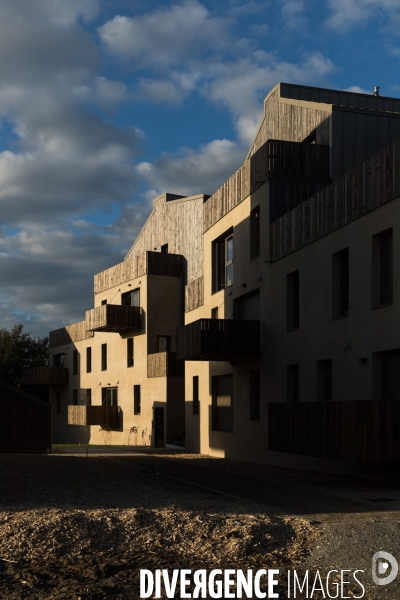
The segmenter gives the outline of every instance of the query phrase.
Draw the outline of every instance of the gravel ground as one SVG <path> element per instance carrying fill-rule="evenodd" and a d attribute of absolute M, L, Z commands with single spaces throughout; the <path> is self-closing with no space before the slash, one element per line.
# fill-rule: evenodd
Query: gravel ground
<path fill-rule="evenodd" d="M 226 568 L 247 569 L 273 568 L 301 570 L 319 544 L 320 534 L 317 527 L 300 518 L 279 515 L 262 507 L 228 498 L 159 476 L 149 476 L 147 486 L 141 472 L 127 464 L 104 458 L 59 456 L 0 455 L 0 598 L 6 600 L 38 599 L 97 599 L 110 598 L 136 600 L 139 596 L 138 585 L 139 569 L 173 568 L 204 569 Z M 282 587 L 281 597 L 287 596 Z"/>

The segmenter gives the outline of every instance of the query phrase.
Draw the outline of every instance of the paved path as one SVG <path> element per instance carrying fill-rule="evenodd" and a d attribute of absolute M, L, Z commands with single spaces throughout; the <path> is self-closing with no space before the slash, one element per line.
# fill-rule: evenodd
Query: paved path
<path fill-rule="evenodd" d="M 130 448 L 112 447 L 106 449 L 102 447 L 89 447 L 89 455 L 104 456 L 124 461 L 142 469 L 152 467 L 156 472 L 206 489 L 252 502 L 263 504 L 285 513 L 305 516 L 314 520 L 328 521 L 332 519 L 336 520 L 338 515 L 363 515 L 370 517 L 374 514 L 379 514 L 381 519 L 385 516 L 392 518 L 390 512 L 382 505 L 371 505 L 370 502 L 355 500 L 293 484 L 280 483 L 275 481 L 255 478 L 191 464 L 190 461 L 180 461 L 167 456 L 174 451 L 164 451 L 164 457 L 153 456 L 149 449 L 134 451 Z M 56 447 L 54 453 L 71 454 L 86 454 L 86 447 Z M 161 452 L 156 448 L 157 453 Z"/>

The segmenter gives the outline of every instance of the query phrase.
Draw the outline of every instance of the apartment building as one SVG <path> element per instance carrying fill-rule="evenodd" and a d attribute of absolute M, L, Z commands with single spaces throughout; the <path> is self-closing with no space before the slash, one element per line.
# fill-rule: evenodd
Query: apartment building
<path fill-rule="evenodd" d="M 84 321 L 50 333 L 51 368 L 47 373 L 53 410 L 54 441 L 102 442 L 107 436 L 114 444 L 161 445 L 184 441 L 188 451 L 253 461 L 331 470 L 399 462 L 400 448 L 396 431 L 400 410 L 400 326 L 396 304 L 399 300 L 400 265 L 396 259 L 400 242 L 400 99 L 280 83 L 272 90 L 264 101 L 264 116 L 243 166 L 210 197 L 202 195 L 184 198 L 166 194 L 156 199 L 153 212 L 123 263 L 95 276 L 94 308 L 88 310 Z"/>

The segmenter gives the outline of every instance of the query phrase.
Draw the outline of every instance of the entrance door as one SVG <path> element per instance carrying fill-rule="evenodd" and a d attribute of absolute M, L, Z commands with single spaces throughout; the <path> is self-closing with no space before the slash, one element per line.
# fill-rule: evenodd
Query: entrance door
<path fill-rule="evenodd" d="M 154 442 L 155 447 L 164 447 L 164 407 L 155 407 L 154 410 L 155 437 L 155 444 Z"/>

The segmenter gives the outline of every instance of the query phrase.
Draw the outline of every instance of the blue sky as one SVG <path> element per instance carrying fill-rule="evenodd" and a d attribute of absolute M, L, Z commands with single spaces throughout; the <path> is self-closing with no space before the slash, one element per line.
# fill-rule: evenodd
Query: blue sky
<path fill-rule="evenodd" d="M 195 0 L 176 2 L 109 0 L 0 0 L 0 327 L 9 327 L 21 321 L 33 335 L 44 335 L 52 329 L 84 318 L 84 311 L 93 305 L 93 275 L 123 259 L 151 210 L 153 197 L 165 191 L 184 194 L 212 193 L 242 164 L 261 118 L 263 98 L 278 81 L 372 93 L 374 84 L 381 86 L 381 95 L 400 97 L 400 0 L 271 0 L 264 2 L 229 0 L 216 2 Z"/>

